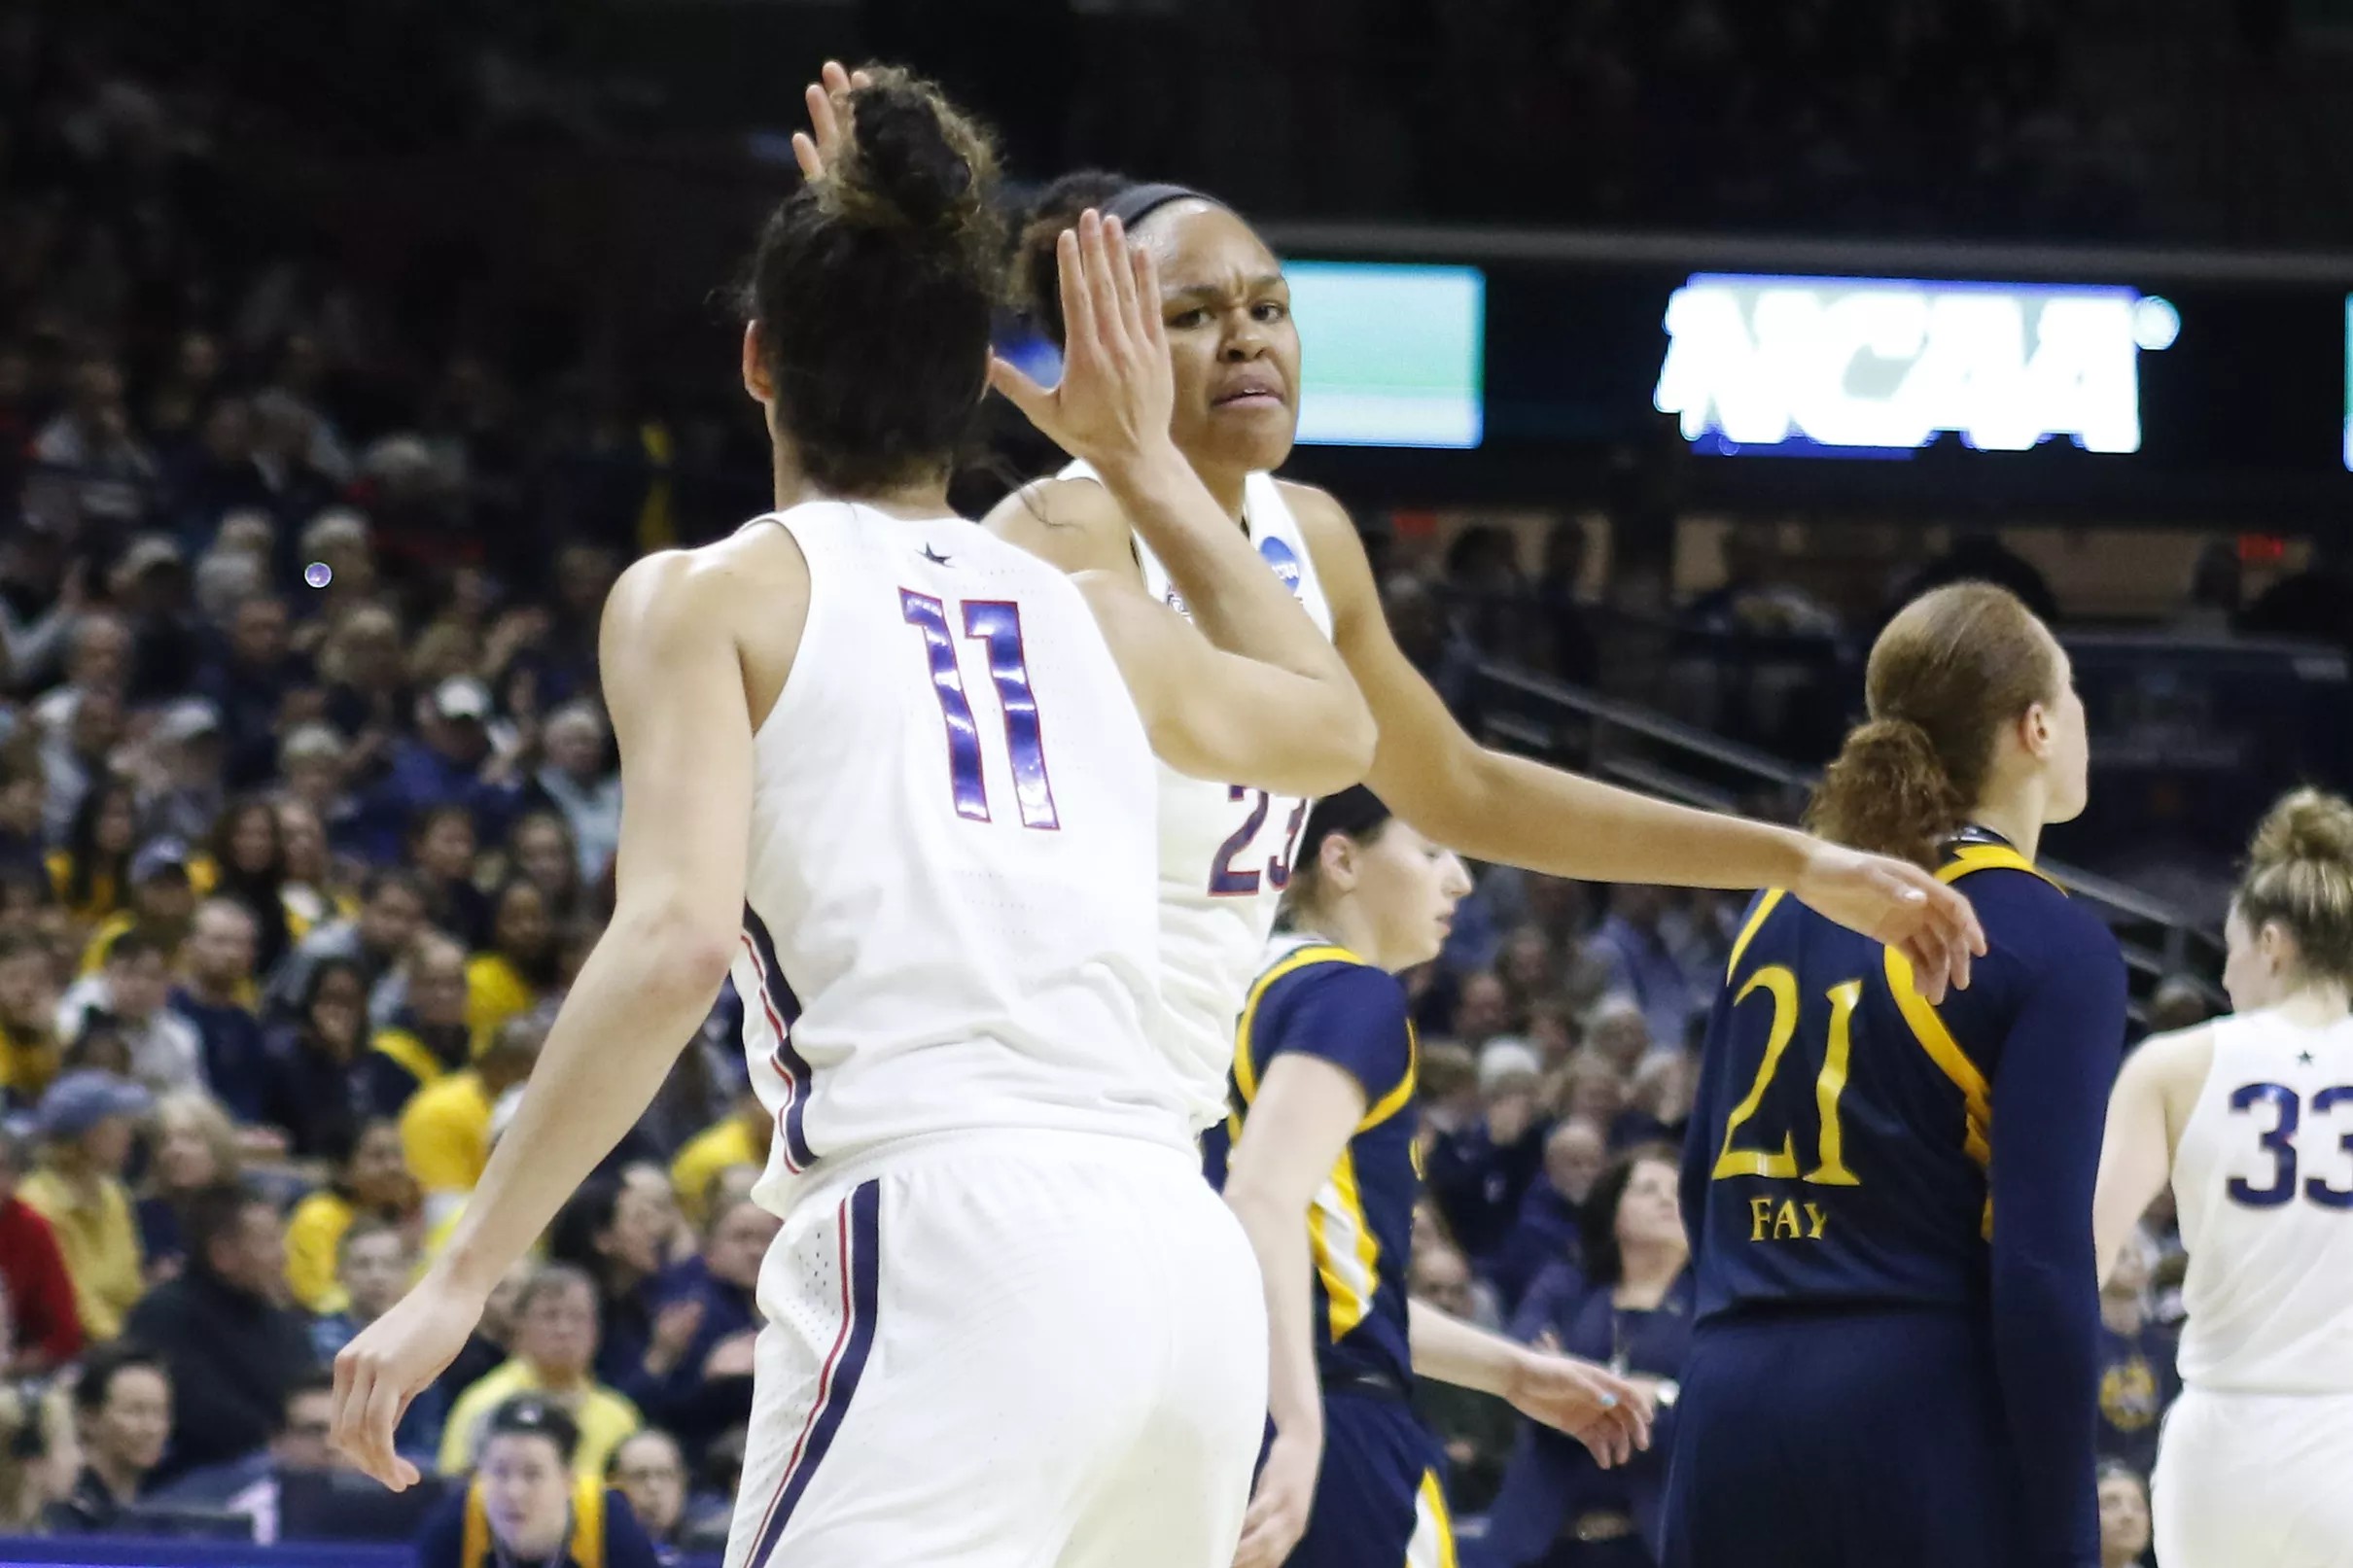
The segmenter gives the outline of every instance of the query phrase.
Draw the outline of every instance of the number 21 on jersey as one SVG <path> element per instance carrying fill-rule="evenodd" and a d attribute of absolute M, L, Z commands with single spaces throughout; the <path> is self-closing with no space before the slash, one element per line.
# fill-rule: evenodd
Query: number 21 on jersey
<path fill-rule="evenodd" d="M 970 601 L 960 604 L 964 637 L 982 645 L 1002 714 L 1009 767 L 1023 827 L 1052 831 L 1060 826 L 1045 760 L 1041 723 L 1026 661 L 1019 606 L 1009 601 Z M 901 588 L 902 617 L 920 633 L 946 732 L 951 792 L 957 815 L 980 823 L 993 820 L 982 758 L 982 736 L 966 689 L 947 605 L 939 598 Z"/>
<path fill-rule="evenodd" d="M 1784 1129 L 1778 1147 L 1744 1145 L 1738 1141 L 1744 1127 L 1757 1115 L 1798 1029 L 1802 1011 L 1798 979 L 1790 967 L 1774 964 L 1757 970 L 1735 995 L 1736 1008 L 1760 991 L 1770 998 L 1773 1014 L 1762 1059 L 1746 1095 L 1728 1114 L 1719 1154 L 1711 1172 L 1713 1180 L 1741 1176 L 1801 1179 L 1806 1183 L 1824 1186 L 1858 1186 L 1859 1178 L 1845 1166 L 1839 1103 L 1847 1082 L 1853 1019 L 1864 990 L 1860 979 L 1842 982 L 1825 993 L 1831 1009 L 1814 1088 L 1818 1126 L 1814 1160 L 1801 1177 L 1795 1131 Z"/>

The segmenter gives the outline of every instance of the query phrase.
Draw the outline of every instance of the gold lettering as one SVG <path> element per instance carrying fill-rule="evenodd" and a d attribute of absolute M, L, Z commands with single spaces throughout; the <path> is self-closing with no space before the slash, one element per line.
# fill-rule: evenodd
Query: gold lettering
<path fill-rule="evenodd" d="M 1773 1234 L 1774 1239 L 1797 1238 L 1802 1235 L 1795 1202 L 1784 1202 L 1775 1215 Z"/>
<path fill-rule="evenodd" d="M 1752 1241 L 1760 1241 L 1766 1238 L 1767 1226 L 1771 1223 L 1774 1204 L 1770 1198 L 1759 1197 L 1750 1199 L 1752 1217 Z"/>
<path fill-rule="evenodd" d="M 1809 1224 L 1806 1238 L 1810 1239 L 1823 1239 L 1827 1217 L 1826 1213 L 1815 1203 L 1809 1202 L 1803 1205 Z"/>

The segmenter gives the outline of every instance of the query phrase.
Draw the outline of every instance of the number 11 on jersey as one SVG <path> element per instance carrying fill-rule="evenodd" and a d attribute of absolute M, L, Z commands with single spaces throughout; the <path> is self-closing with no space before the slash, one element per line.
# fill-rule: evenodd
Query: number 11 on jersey
<path fill-rule="evenodd" d="M 1044 830 L 1060 828 L 1045 760 L 1041 722 L 1026 662 L 1018 604 L 1006 601 L 969 601 L 961 605 L 964 635 L 983 645 L 1003 717 L 1010 771 L 1024 827 Z M 921 633 L 946 733 L 952 796 L 958 815 L 977 822 L 992 821 L 982 759 L 980 731 L 967 696 L 946 605 L 938 598 L 901 588 L 902 617 Z"/>

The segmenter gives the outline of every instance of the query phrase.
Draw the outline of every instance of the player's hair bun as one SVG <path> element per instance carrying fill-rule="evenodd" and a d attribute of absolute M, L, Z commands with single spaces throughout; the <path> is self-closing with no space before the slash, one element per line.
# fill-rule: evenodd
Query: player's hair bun
<path fill-rule="evenodd" d="M 2280 800 L 2263 819 L 2249 851 L 2250 873 L 2300 863 L 2333 864 L 2353 867 L 2353 805 L 2340 797 L 2308 787 L 2296 790 Z"/>
<path fill-rule="evenodd" d="M 995 157 L 984 132 L 946 103 L 935 87 L 897 68 L 878 67 L 869 70 L 870 83 L 850 93 L 846 142 L 820 189 L 820 199 L 846 223 L 861 226 L 900 229 L 955 247 L 995 242 L 997 227 L 986 197 L 995 170 Z"/>
<path fill-rule="evenodd" d="M 1925 864 L 1934 864 L 1940 844 L 1963 823 L 1970 804 L 1952 779 L 1930 735 L 1921 725 L 1903 716 L 1882 716 L 1851 729 L 1811 799 L 1806 818 L 1808 828 L 1835 842 Z"/>

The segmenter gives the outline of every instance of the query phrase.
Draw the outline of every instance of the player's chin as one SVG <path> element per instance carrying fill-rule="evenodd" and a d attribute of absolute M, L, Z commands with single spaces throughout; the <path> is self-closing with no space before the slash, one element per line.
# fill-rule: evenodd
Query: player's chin
<path fill-rule="evenodd" d="M 1297 416 L 1289 402 L 1273 397 L 1252 397 L 1209 404 L 1205 422 L 1221 450 L 1255 470 L 1276 469 L 1287 458 L 1296 439 Z"/>

